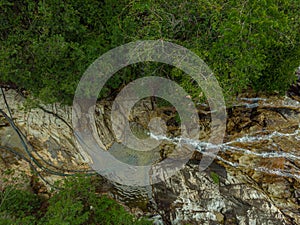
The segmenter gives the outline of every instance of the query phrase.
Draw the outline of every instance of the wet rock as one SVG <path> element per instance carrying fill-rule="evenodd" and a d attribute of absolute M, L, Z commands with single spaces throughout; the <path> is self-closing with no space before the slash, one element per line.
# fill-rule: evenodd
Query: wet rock
<path fill-rule="evenodd" d="M 86 170 L 90 168 L 86 163 L 84 157 L 80 151 L 76 146 L 75 139 L 71 125 L 71 107 L 63 106 L 56 104 L 43 106 L 40 108 L 35 108 L 27 111 L 24 107 L 26 103 L 25 100 L 13 90 L 9 90 L 5 92 L 7 101 L 13 116 L 14 121 L 20 132 L 24 134 L 23 138 L 25 142 L 22 143 L 16 131 L 10 125 L 6 120 L 6 126 L 0 129 L 0 145 L 3 146 L 8 147 L 30 160 L 29 152 L 37 161 L 42 167 L 48 168 L 48 167 L 57 172 L 64 173 L 68 170 Z M 21 160 L 16 161 L 11 159 L 11 157 L 5 157 L 5 154 L 10 154 L 12 158 L 16 158 L 16 155 L 8 153 L 8 151 L 1 149 L 1 153 L 3 156 L 4 164 L 0 165 L 3 170 L 8 169 L 15 169 L 23 171 L 30 177 L 32 174 L 32 167 L 27 163 L 20 165 Z M 45 179 L 52 183 L 61 178 L 60 176 L 55 176 L 38 167 L 33 160 L 31 164 L 35 165 L 37 170 L 43 175 Z M 1 95 L 0 96 L 0 105 L 7 114 L 8 110 Z M 24 144 L 29 148 L 25 149 Z"/>
<path fill-rule="evenodd" d="M 120 201 L 126 203 L 136 215 L 148 211 L 155 215 L 157 225 L 162 221 L 166 224 L 293 224 L 300 224 L 300 197 L 299 172 L 300 164 L 298 159 L 300 146 L 299 139 L 300 104 L 295 97 L 254 97 L 248 98 L 244 96 L 239 103 L 228 109 L 228 121 L 225 142 L 230 143 L 232 148 L 224 149 L 218 153 L 221 159 L 215 161 L 204 171 L 200 172 L 198 166 L 203 154 L 199 152 L 195 152 L 187 165 L 176 174 L 165 182 L 155 184 L 145 189 L 128 187 L 101 180 L 99 189 L 101 193 L 108 193 Z M 44 109 L 21 110 L 24 100 L 12 91 L 6 91 L 7 98 L 13 114 L 15 123 L 25 135 L 33 150 L 33 156 L 46 166 L 44 161 L 40 157 L 63 172 L 67 169 L 87 170 L 89 158 L 87 154 L 77 147 L 71 126 L 72 108 L 58 105 L 58 104 L 43 106 Z M 149 100 L 143 100 L 133 111 L 129 118 L 132 130 L 137 134 L 142 134 L 146 130 L 151 119 L 158 116 L 164 119 L 168 125 L 167 130 L 169 135 L 180 136 L 180 130 L 176 127 L 175 110 L 168 108 L 152 110 L 153 106 Z M 103 101 L 97 104 L 95 113 L 96 131 L 103 142 L 104 148 L 109 149 L 116 139 L 110 120 L 111 103 Z M 174 144 L 163 142 L 161 146 L 151 154 L 144 156 L 134 156 L 131 150 L 115 154 L 126 162 L 141 164 L 152 161 L 156 162 L 178 154 L 174 149 Z M 1 150 L 0 166 L 2 171 L 9 169 L 20 171 L 28 176 L 32 176 L 29 164 L 12 154 Z M 0 116 L 0 144 L 10 147 L 21 153 L 25 153 L 23 147 L 16 134 Z M 210 135 L 209 120 L 209 112 L 199 109 L 201 131 L 200 139 L 205 141 Z M 44 171 L 39 171 L 51 184 L 62 177 L 49 174 Z M 45 194 L 44 187 L 35 184 L 36 191 Z M 275 157 L 264 156 L 272 153 L 282 154 Z M 116 123 L 123 123 L 125 118 L 121 117 Z M 5 106 L 3 101 L 0 97 L 0 105 Z M 6 175 L 1 172 L 1 178 Z"/>
<path fill-rule="evenodd" d="M 219 185 L 215 184 L 212 179 L 204 172 L 199 172 L 197 165 L 188 165 L 176 175 L 167 180 L 167 182 L 153 185 L 154 189 L 153 192 L 154 198 L 157 204 L 157 209 L 163 217 L 165 224 L 182 224 L 187 221 L 192 224 L 221 224 L 219 223 L 229 224 L 284 224 L 285 217 L 275 205 L 270 202 L 268 196 L 253 183 L 249 184 L 244 183 L 245 179 L 250 179 L 240 174 L 241 178 L 229 173 L 229 178 L 225 180 Z"/>
<path fill-rule="evenodd" d="M 172 177 L 164 184 L 154 185 L 154 197 L 165 224 L 180 224 L 185 222 L 192 224 L 219 224 L 223 215 L 223 224 L 300 224 L 299 201 L 298 193 L 292 190 L 299 190 L 299 161 L 299 135 L 300 107 L 298 102 L 287 97 L 270 97 L 250 99 L 258 104 L 254 107 L 237 106 L 230 109 L 228 121 L 226 142 L 242 139 L 234 144 L 236 151 L 231 151 L 219 153 L 221 157 L 234 163 L 234 168 L 223 161 L 214 164 L 221 164 L 226 173 L 216 173 L 221 177 L 220 186 L 212 187 L 215 182 L 210 178 L 210 172 L 201 174 L 197 169 L 197 161 L 202 160 L 202 154 L 198 152 L 194 153 L 189 166 L 185 167 L 179 174 Z M 272 153 L 291 154 L 293 158 L 277 157 L 268 158 L 264 153 Z M 207 171 L 215 171 L 209 167 Z M 208 179 L 212 183 L 205 183 Z M 215 200 L 220 205 L 214 204 Z M 209 209 L 211 205 L 215 206 Z"/>

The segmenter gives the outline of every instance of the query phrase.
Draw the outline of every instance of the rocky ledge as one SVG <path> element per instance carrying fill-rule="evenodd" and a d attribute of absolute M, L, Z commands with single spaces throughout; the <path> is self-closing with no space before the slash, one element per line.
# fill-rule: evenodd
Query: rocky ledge
<path fill-rule="evenodd" d="M 299 152 L 300 148 L 299 137 L 300 103 L 296 97 L 256 97 L 254 98 L 240 98 L 239 102 L 228 110 L 227 132 L 222 149 L 213 163 L 204 171 L 200 171 L 198 165 L 202 157 L 201 152 L 196 152 L 185 167 L 175 175 L 163 182 L 141 189 L 114 184 L 107 181 L 101 190 L 108 193 L 129 206 L 131 211 L 139 216 L 145 214 L 153 216 L 156 224 L 252 224 L 300 224 L 300 178 Z M 24 110 L 24 99 L 11 89 L 5 92 L 15 124 L 26 137 L 31 155 L 41 166 L 36 168 L 46 181 L 50 183 L 62 178 L 61 174 L 74 173 L 89 170 L 86 153 L 77 147 L 71 125 L 71 116 L 72 108 L 63 106 L 57 104 L 44 106 L 36 109 Z M 17 134 L 4 117 L 0 115 L 0 145 L 12 149 L 27 157 L 27 161 L 13 153 L 1 149 L 1 180 L 8 175 L 5 171 L 13 169 L 16 176 L 22 174 L 30 178 L 34 176 L 29 162 L 32 162 Z M 144 100 L 134 108 L 131 122 L 143 130 L 148 124 L 151 118 L 158 116 L 167 121 L 169 135 L 179 135 L 176 126 L 176 114 L 169 108 L 157 108 L 153 110 L 153 104 L 148 100 Z M 111 128 L 109 112 L 112 103 L 102 101 L 97 105 L 95 113 L 96 117 L 96 130 L 104 144 L 108 149 L 116 140 Z M 209 135 L 209 112 L 204 109 L 199 109 L 201 128 L 203 140 Z M 172 152 L 172 144 L 163 143 L 158 152 L 154 152 L 155 158 L 162 160 Z M 45 194 L 49 185 L 41 180 L 36 191 Z M 0 106 L 8 113 L 1 95 Z M 32 182 L 28 182 L 28 187 L 32 186 Z"/>

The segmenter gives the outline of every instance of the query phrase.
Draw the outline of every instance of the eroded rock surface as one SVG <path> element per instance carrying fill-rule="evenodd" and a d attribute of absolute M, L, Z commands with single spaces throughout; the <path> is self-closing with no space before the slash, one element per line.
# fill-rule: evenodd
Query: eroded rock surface
<path fill-rule="evenodd" d="M 268 195 L 259 189 L 259 186 L 250 178 L 240 173 L 238 175 L 227 171 L 227 178 L 222 177 L 220 183 L 215 183 L 208 173 L 204 172 L 199 172 L 198 166 L 190 164 L 177 175 L 173 177 L 166 182 L 154 186 L 155 197 L 160 214 L 162 214 L 165 224 L 284 224 L 285 216 L 272 202 Z"/>
<path fill-rule="evenodd" d="M 113 184 L 107 181 L 104 190 L 129 205 L 133 212 L 140 215 L 147 212 L 157 218 L 157 223 L 172 224 L 291 224 L 300 224 L 300 168 L 300 139 L 299 135 L 300 113 L 300 104 L 297 98 L 281 97 L 241 98 L 237 104 L 228 110 L 227 133 L 222 149 L 218 154 L 218 158 L 204 171 L 199 171 L 198 165 L 203 153 L 195 152 L 187 165 L 174 176 L 161 183 L 142 189 Z M 24 101 L 15 91 L 9 90 L 6 95 L 15 123 L 25 135 L 29 143 L 36 151 L 32 151 L 32 155 L 44 166 L 57 172 L 68 173 L 73 170 L 88 170 L 88 155 L 77 147 L 71 125 L 72 108 L 58 105 L 43 106 L 43 109 L 33 109 L 27 112 L 21 109 Z M 174 108 L 157 108 L 153 111 L 153 104 L 146 100 L 132 110 L 131 121 L 132 128 L 138 134 L 143 136 L 151 118 L 160 117 L 166 121 L 168 136 L 180 136 Z M 109 111 L 111 106 L 111 102 L 102 102 L 97 105 L 95 113 L 96 127 L 97 132 L 107 150 L 115 141 L 111 125 Z M 137 156 L 132 156 L 132 152 L 125 150 L 122 156 L 125 161 L 141 164 L 152 160 L 157 161 L 162 160 L 174 154 L 174 144 L 164 141 L 160 148 L 147 157 Z M 11 148 L 25 155 L 24 147 L 18 136 L 3 116 L 0 116 L 0 144 Z M 6 169 L 13 169 L 30 177 L 32 174 L 28 163 L 15 155 L 1 149 L 1 177 L 4 177 Z M 204 141 L 209 137 L 210 131 L 209 125 L 210 117 L 207 108 L 203 107 L 199 110 L 201 127 L 200 142 Z M 37 167 L 40 173 L 51 183 L 62 178 Z M 0 106 L 5 109 L 5 105 L 1 95 Z"/>

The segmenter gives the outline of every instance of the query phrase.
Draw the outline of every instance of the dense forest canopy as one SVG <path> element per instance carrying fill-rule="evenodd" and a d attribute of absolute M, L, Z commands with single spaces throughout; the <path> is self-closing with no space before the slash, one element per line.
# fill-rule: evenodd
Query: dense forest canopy
<path fill-rule="evenodd" d="M 92 62 L 108 50 L 131 41 L 161 39 L 181 45 L 191 50 L 200 56 L 213 70 L 223 89 L 227 99 L 248 88 L 258 91 L 277 92 L 283 93 L 295 79 L 294 73 L 300 61 L 300 4 L 299 0 L 256 0 L 246 1 L 202 0 L 188 1 L 178 0 L 166 2 L 161 0 L 133 1 L 104 0 L 100 1 L 69 0 L 65 1 L 52 0 L 42 1 L 34 0 L 10 1 L 0 0 L 0 42 L 0 56 L 1 60 L 0 71 L 0 84 L 13 85 L 26 90 L 32 95 L 46 103 L 57 102 L 71 103 L 78 83 L 83 73 Z M 100 96 L 107 96 L 131 81 L 141 76 L 156 75 L 171 78 L 177 82 L 195 97 L 199 96 L 200 90 L 194 84 L 187 75 L 175 68 L 155 63 L 143 63 L 126 68 L 114 75 L 109 81 Z"/>

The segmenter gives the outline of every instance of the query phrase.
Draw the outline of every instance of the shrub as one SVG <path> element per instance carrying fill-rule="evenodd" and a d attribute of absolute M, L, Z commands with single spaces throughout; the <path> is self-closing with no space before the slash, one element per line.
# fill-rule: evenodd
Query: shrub
<path fill-rule="evenodd" d="M 138 220 L 132 215 L 127 212 L 123 207 L 113 200 L 106 196 L 101 196 L 96 193 L 95 188 L 90 177 L 76 176 L 65 180 L 65 181 L 61 186 L 61 190 L 54 192 L 52 196 L 49 200 L 41 199 L 35 194 L 23 190 L 19 190 L 14 187 L 6 187 L 5 191 L 1 193 L 0 204 L 0 224 L 30 224 L 53 225 L 62 224 L 66 225 L 95 224 L 112 225 L 110 224 L 121 225 L 148 225 L 152 223 L 144 218 Z M 48 207 L 41 212 L 42 206 L 48 205 Z"/>
<path fill-rule="evenodd" d="M 80 78 L 89 65 L 102 54 L 108 50 L 131 41 L 147 39 L 162 39 L 180 44 L 198 54 L 212 69 L 220 82 L 228 99 L 238 93 L 250 87 L 257 91 L 278 92 L 283 93 L 295 79 L 294 72 L 299 63 L 300 47 L 299 40 L 300 20 L 299 16 L 300 6 L 297 0 L 280 0 L 226 1 L 216 0 L 176 1 L 168 2 L 160 0 L 140 1 L 118 1 L 114 0 L 104 1 L 93 0 L 88 2 L 81 0 L 59 2 L 55 0 L 43 1 L 34 1 L 30 0 L 9 2 L 1 0 L 0 5 L 1 18 L 0 23 L 0 43 L 1 49 L 0 82 L 13 83 L 28 90 L 31 94 L 48 103 L 58 101 L 68 103 L 72 102 L 73 95 Z M 123 85 L 139 76 L 158 75 L 171 78 L 178 82 L 191 93 L 192 97 L 198 97 L 201 90 L 186 76 L 182 72 L 168 66 L 145 63 L 139 65 L 128 67 L 117 74 L 109 81 L 101 96 L 108 95 Z"/>
<path fill-rule="evenodd" d="M 4 214 L 9 214 L 15 217 L 20 218 L 31 215 L 32 211 L 33 212 L 40 208 L 41 203 L 41 199 L 36 195 L 28 191 L 22 190 L 17 189 L 11 186 L 9 186 L 5 188 L 5 190 L 1 193 L 0 202 L 0 212 Z"/>
<path fill-rule="evenodd" d="M 141 221 L 137 221 L 134 217 L 124 210 L 124 208 L 113 200 L 105 196 L 100 196 L 96 194 L 94 184 L 93 186 L 90 178 L 79 176 L 66 180 L 62 189 L 49 200 L 50 205 L 44 219 L 43 224 L 76 224 L 101 224 L 105 225 L 116 224 L 124 225 L 139 224 L 152 224 L 148 221 L 143 219 Z"/>

